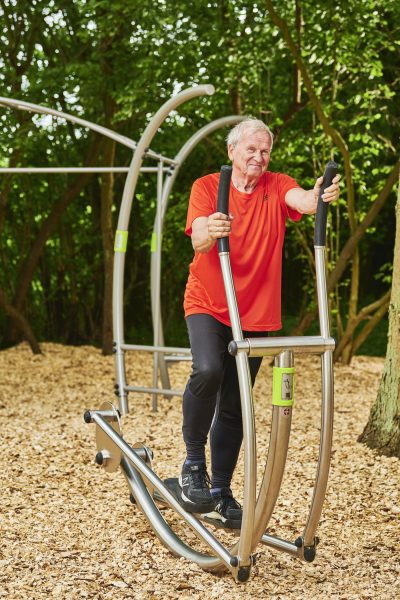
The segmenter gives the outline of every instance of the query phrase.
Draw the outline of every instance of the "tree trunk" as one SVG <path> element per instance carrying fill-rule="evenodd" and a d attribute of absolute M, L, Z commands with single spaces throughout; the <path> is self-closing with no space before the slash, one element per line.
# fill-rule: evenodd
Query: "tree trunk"
<path fill-rule="evenodd" d="M 114 252 L 113 251 L 113 232 L 112 215 L 113 193 L 114 177 L 112 173 L 105 173 L 102 179 L 101 200 L 101 226 L 103 250 L 104 276 L 103 312 L 102 319 L 102 351 L 104 355 L 108 355 L 112 354 L 113 348 L 112 306 L 113 265 Z M 115 158 L 115 149 L 116 143 L 112 140 L 107 140 L 105 144 L 104 153 L 104 162 L 105 166 L 113 166 Z"/>
<path fill-rule="evenodd" d="M 399 185 L 396 209 L 396 234 L 393 269 L 392 288 L 389 309 L 389 322 L 388 343 L 383 375 L 381 380 L 377 398 L 371 410 L 368 422 L 363 432 L 359 437 L 358 441 L 365 443 L 370 447 L 378 449 L 379 453 L 400 458 L 400 185 Z"/>
<path fill-rule="evenodd" d="M 37 340 L 29 323 L 20 311 L 18 311 L 15 307 L 11 305 L 3 291 L 0 288 L 0 305 L 3 309 L 6 315 L 8 315 L 13 321 L 20 332 L 22 339 L 27 340 L 34 354 L 40 354 L 41 350 Z"/>
<path fill-rule="evenodd" d="M 45 248 L 46 242 L 50 238 L 66 208 L 74 201 L 93 175 L 92 173 L 83 173 L 77 177 L 73 184 L 66 190 L 62 197 L 52 208 L 49 214 L 43 223 L 25 261 L 21 266 L 17 281 L 16 290 L 13 301 L 13 305 L 17 312 L 22 312 L 24 303 L 32 281 L 33 276 L 39 260 Z M 101 147 L 102 140 L 97 135 L 90 149 L 85 166 L 91 166 L 95 163 Z M 20 330 L 18 323 L 14 321 L 13 316 L 9 314 L 11 318 L 11 325 L 7 334 L 8 340 L 14 343 L 17 341 L 15 334 L 14 326 Z"/>

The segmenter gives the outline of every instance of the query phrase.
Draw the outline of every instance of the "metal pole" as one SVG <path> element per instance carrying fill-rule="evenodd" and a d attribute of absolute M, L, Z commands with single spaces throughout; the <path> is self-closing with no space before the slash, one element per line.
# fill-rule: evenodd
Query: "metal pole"
<path fill-rule="evenodd" d="M 195 133 L 182 147 L 174 159 L 176 164 L 174 168 L 169 169 L 164 184 L 162 192 L 161 236 L 163 230 L 165 217 L 168 205 L 169 198 L 172 188 L 181 166 L 195 146 L 203 139 L 217 129 L 235 124 L 247 118 L 243 116 L 227 116 L 216 120 L 208 124 Z M 151 296 L 152 306 L 153 328 L 155 322 L 157 311 L 156 306 L 157 302 L 161 308 L 161 274 L 157 280 L 156 270 L 156 261 L 157 253 L 151 252 Z M 165 360 L 164 356 L 158 355 L 158 364 L 160 372 L 160 376 L 163 388 L 170 388 L 170 382 Z M 164 345 L 164 336 L 162 318 L 161 314 L 157 315 L 158 323 L 158 343 Z M 157 216 L 156 216 L 153 229 L 153 235 L 157 236 Z"/>
<path fill-rule="evenodd" d="M 42 174 L 46 173 L 51 174 L 86 173 L 126 173 L 129 171 L 129 167 L 4 167 L 0 169 L 0 174 Z M 157 173 L 159 169 L 156 167 L 141 167 L 140 172 Z M 169 172 L 169 168 L 164 167 L 164 172 Z"/>
<path fill-rule="evenodd" d="M 321 357 L 322 395 L 321 420 L 320 447 L 318 466 L 313 496 L 307 522 L 303 534 L 304 547 L 316 545 L 314 535 L 320 519 L 327 486 L 330 465 L 333 431 L 333 411 L 334 407 L 333 392 L 333 373 L 332 350 L 327 350 Z M 327 296 L 325 263 L 326 259 L 325 252 L 325 246 L 315 246 L 316 271 L 318 304 L 321 335 L 325 337 L 329 337 L 328 301 Z"/>
<path fill-rule="evenodd" d="M 217 554 L 220 560 L 211 559 L 210 566 L 216 566 L 222 561 L 231 570 L 231 561 L 233 557 L 226 549 L 208 530 L 205 526 L 183 508 L 160 479 L 153 471 L 124 440 L 103 417 L 94 411 L 92 414 L 92 420 L 108 435 L 111 440 L 121 451 L 124 455 L 143 476 L 158 492 L 169 506 L 178 513 L 193 530 L 199 538 L 207 544 L 213 552 Z M 149 496 L 143 499 L 143 504 L 154 505 L 153 499 Z M 126 472 L 130 472 L 127 468 Z"/>
<path fill-rule="evenodd" d="M 191 99 L 205 94 L 210 95 L 214 93 L 214 88 L 210 85 L 204 85 L 185 90 L 165 103 L 151 120 L 147 126 L 137 146 L 131 162 L 123 193 L 119 216 L 115 247 L 114 264 L 113 297 L 113 325 L 116 355 L 115 353 L 117 384 L 120 390 L 119 407 L 121 414 L 128 414 L 128 408 L 127 393 L 122 390 L 126 387 L 125 376 L 124 356 L 121 346 L 124 342 L 123 301 L 125 256 L 132 199 L 134 195 L 139 173 L 143 159 L 156 132 L 169 113 L 183 103 Z"/>
<path fill-rule="evenodd" d="M 139 146 L 134 141 L 127 137 L 117 133 L 105 127 L 93 123 L 71 114 L 35 104 L 16 99 L 0 97 L 0 106 L 4 106 L 14 108 L 20 110 L 26 110 L 31 112 L 53 116 L 66 120 L 97 132 L 126 146 L 134 150 Z M 147 147 L 144 152 L 148 156 L 172 165 L 175 164 L 173 160 L 154 152 Z M 212 86 L 207 87 L 212 88 Z"/>
<path fill-rule="evenodd" d="M 161 239 L 162 231 L 162 200 L 163 178 L 163 163 L 159 161 L 159 168 L 157 180 L 157 193 L 156 216 L 156 222 L 151 244 L 151 254 L 155 256 L 154 267 L 155 271 L 154 276 L 154 282 L 155 286 L 151 285 L 151 295 L 152 301 L 154 295 L 154 302 L 152 302 L 153 332 L 153 343 L 155 347 L 161 343 L 160 338 L 161 299 L 160 296 L 161 274 L 161 255 L 162 243 Z M 158 389 L 158 376 L 160 359 L 164 361 L 164 357 L 159 355 L 157 351 L 154 351 L 153 358 L 153 387 Z M 156 412 L 158 403 L 157 394 L 152 394 L 152 410 Z"/>
<path fill-rule="evenodd" d="M 253 549 L 255 548 L 265 531 L 273 512 L 280 490 L 285 467 L 289 442 L 292 416 L 292 406 L 282 406 L 274 404 L 272 413 L 271 434 L 266 465 L 262 483 L 260 489 L 256 507 L 255 522 L 253 538 Z M 285 351 L 275 358 L 275 366 L 279 368 L 292 368 L 294 364 L 293 352 L 289 351 Z"/>
<path fill-rule="evenodd" d="M 254 412 L 251 379 L 247 355 L 243 352 L 236 356 L 236 361 L 241 399 L 241 403 L 243 426 L 244 470 L 243 505 L 242 525 L 238 545 L 238 557 L 240 566 L 251 567 L 251 558 L 250 554 L 252 546 L 255 513 L 256 493 L 256 436 L 254 420 Z M 240 321 L 229 257 L 229 252 L 219 252 L 222 272 L 233 336 L 234 340 L 242 340 L 243 336 Z"/>

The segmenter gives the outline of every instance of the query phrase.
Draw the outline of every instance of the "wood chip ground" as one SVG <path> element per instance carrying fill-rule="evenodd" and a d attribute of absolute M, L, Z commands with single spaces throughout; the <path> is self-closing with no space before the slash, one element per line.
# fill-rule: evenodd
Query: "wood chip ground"
<path fill-rule="evenodd" d="M 139 600 L 190 599 L 305 599 L 388 600 L 400 598 L 400 544 L 399 460 L 380 456 L 356 442 L 376 396 L 383 365 L 381 358 L 356 357 L 350 366 L 335 366 L 335 416 L 332 466 L 323 516 L 317 533 L 321 540 L 315 562 L 308 564 L 260 545 L 252 579 L 245 585 L 236 584 L 228 573 L 217 577 L 184 560 L 173 557 L 154 536 L 147 521 L 130 502 L 125 480 L 119 471 L 110 475 L 95 464 L 95 426 L 83 423 L 84 409 L 97 409 L 105 401 L 115 402 L 113 360 L 91 347 L 71 347 L 43 343 L 43 355 L 33 355 L 25 344 L 0 352 L 0 425 L 1 479 L 0 598 L 15 600 L 135 599 Z M 320 419 L 320 370 L 318 358 L 296 358 L 296 398 L 287 466 L 281 493 L 269 531 L 291 541 L 302 533 L 313 488 L 318 450 Z M 144 442 L 154 450 L 154 471 L 163 478 L 178 475 L 184 455 L 181 433 L 181 398 L 160 399 L 158 413 L 152 412 L 149 396 L 130 394 L 131 413 L 123 419 L 124 438 L 131 443 Z M 255 387 L 259 471 L 261 476 L 267 451 L 270 422 L 271 371 L 265 360 Z M 152 365 L 148 355 L 128 354 L 128 383 L 142 385 L 150 384 Z M 180 363 L 171 368 L 173 386 L 184 387 L 190 364 Z M 163 511 L 178 534 L 196 542 L 170 510 Z M 240 461 L 233 485 L 240 501 L 243 466 Z M 220 535 L 228 544 L 231 534 Z"/>

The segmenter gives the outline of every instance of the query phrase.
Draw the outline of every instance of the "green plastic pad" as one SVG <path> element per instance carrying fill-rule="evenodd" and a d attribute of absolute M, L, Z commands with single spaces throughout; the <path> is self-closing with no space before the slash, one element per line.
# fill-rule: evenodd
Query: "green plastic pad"
<path fill-rule="evenodd" d="M 277 367 L 273 366 L 273 384 L 272 405 L 279 406 L 289 407 L 293 406 L 294 400 L 294 379 L 295 367 Z"/>
<path fill-rule="evenodd" d="M 115 237 L 114 252 L 126 253 L 124 252 L 126 252 L 128 236 L 128 231 L 121 230 L 117 230 L 116 233 Z"/>
<path fill-rule="evenodd" d="M 150 248 L 152 253 L 155 253 L 157 249 L 157 245 L 158 239 L 157 233 L 153 232 L 151 238 L 151 248 Z"/>

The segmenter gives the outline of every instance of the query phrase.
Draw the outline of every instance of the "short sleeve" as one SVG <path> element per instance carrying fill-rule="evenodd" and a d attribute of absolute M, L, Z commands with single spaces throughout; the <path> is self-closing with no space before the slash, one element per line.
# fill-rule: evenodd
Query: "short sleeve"
<path fill-rule="evenodd" d="M 293 221 L 298 221 L 302 218 L 302 214 L 288 206 L 285 201 L 285 197 L 287 192 L 292 189 L 301 187 L 296 180 L 288 175 L 282 173 L 278 173 L 278 182 L 279 198 L 284 212 L 289 219 Z"/>
<path fill-rule="evenodd" d="M 189 202 L 185 230 L 185 234 L 189 236 L 192 234 L 192 224 L 195 219 L 202 216 L 207 217 L 216 211 L 216 198 L 214 198 L 207 187 L 202 180 L 203 178 L 195 181 L 192 187 Z"/>

